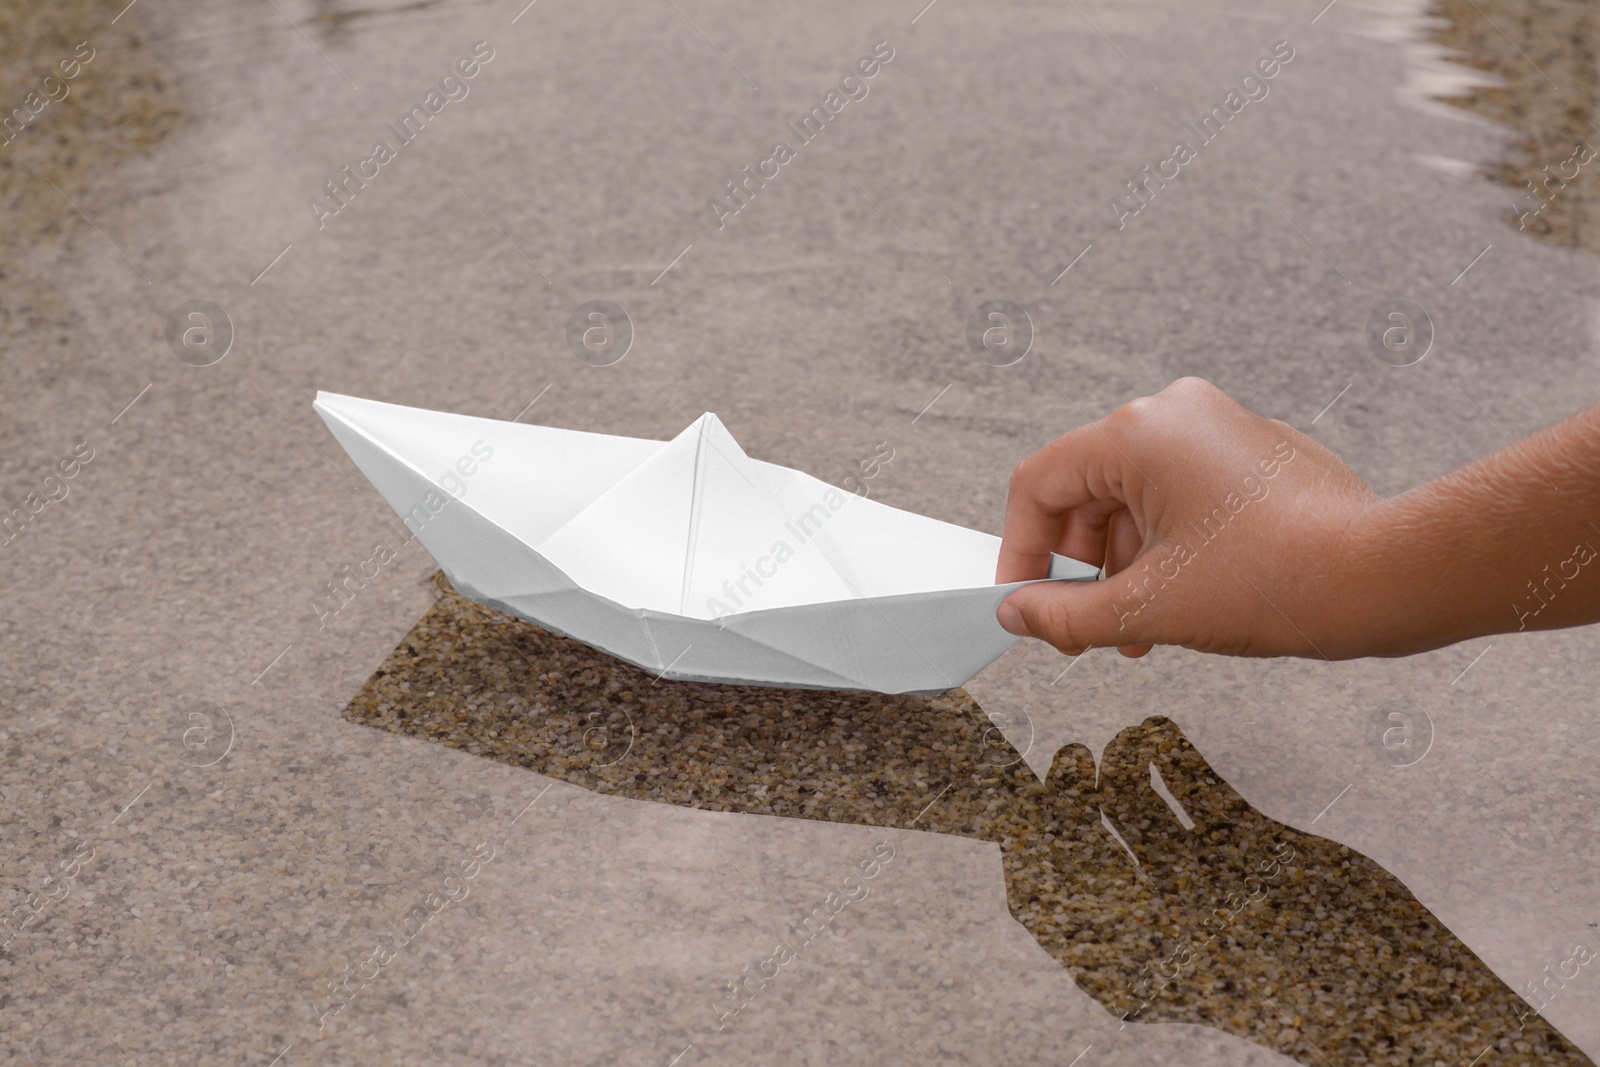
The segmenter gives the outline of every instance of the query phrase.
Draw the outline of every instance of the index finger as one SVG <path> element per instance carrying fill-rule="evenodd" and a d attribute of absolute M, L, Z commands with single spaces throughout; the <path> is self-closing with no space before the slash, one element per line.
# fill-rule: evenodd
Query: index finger
<path fill-rule="evenodd" d="M 1103 562 L 1109 516 L 1128 504 L 1121 454 L 1110 444 L 1099 421 L 1067 432 L 1019 463 L 1012 473 L 995 579 L 997 584 L 1047 577 L 1052 553 L 1072 542 L 1070 554 L 1089 562 Z"/>

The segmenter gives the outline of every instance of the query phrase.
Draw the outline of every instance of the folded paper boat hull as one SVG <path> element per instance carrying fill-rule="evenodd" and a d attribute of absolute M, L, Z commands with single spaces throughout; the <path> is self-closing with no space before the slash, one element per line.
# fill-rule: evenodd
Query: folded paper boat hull
<path fill-rule="evenodd" d="M 707 415 L 670 443 L 470 417 L 319 392 L 315 408 L 350 456 L 464 596 L 596 647 L 666 679 L 902 693 L 936 693 L 961 685 L 1016 642 L 993 618 L 1000 600 L 1022 584 L 990 585 L 999 538 L 849 496 L 804 474 L 746 457 L 713 416 Z M 1051 578 L 1090 581 L 1098 572 L 1088 564 L 1056 557 Z M 781 543 L 794 558 L 755 555 L 763 545 Z"/>

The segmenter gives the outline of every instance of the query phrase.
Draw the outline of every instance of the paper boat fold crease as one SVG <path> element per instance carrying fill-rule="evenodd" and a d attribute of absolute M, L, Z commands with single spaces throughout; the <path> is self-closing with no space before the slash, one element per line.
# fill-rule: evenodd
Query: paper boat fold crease
<path fill-rule="evenodd" d="M 670 441 L 647 440 L 452 414 L 321 392 L 313 405 L 343 447 L 463 596 L 591 645 L 662 677 L 679 680 L 928 694 L 962 685 L 1018 640 L 999 626 L 993 614 L 1003 597 L 1026 583 L 992 584 L 1000 538 L 878 503 L 792 469 L 748 457 L 714 414 L 705 414 Z M 1091 565 L 1056 555 L 1047 580 L 1094 580 L 1100 572 Z"/>

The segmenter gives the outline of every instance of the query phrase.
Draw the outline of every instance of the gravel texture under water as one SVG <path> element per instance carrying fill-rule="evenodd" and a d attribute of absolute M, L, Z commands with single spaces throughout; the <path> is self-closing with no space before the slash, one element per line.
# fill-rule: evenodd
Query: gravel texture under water
<path fill-rule="evenodd" d="M 1491 1047 L 1498 1063 L 1590 1064 L 1381 867 L 1345 846 L 1281 825 L 1255 810 L 1216 774 L 1172 721 L 1155 716 L 1117 736 L 1097 768 L 1089 750 L 1076 744 L 1057 752 L 1048 780 L 1042 783 L 964 690 L 923 697 L 673 682 L 461 597 L 438 575 L 439 599 L 356 695 L 345 712 L 350 720 L 456 747 L 611 796 L 710 810 L 923 830 L 996 842 L 1002 853 L 1010 912 L 1108 1012 L 1133 1022 L 1189 1022 L 1218 1028 L 1309 1064 L 1467 1063 Z M 1157 791 L 1157 775 L 1183 815 Z"/>

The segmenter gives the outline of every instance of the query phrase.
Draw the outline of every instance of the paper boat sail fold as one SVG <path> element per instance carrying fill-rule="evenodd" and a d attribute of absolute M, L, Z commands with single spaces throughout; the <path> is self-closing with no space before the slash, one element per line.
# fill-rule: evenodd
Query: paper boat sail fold
<path fill-rule="evenodd" d="M 998 602 L 1023 583 L 992 585 L 1000 539 L 851 494 L 801 472 L 748 457 L 714 414 L 707 413 L 669 441 L 644 440 L 411 408 L 323 392 L 313 405 L 343 447 L 464 596 L 589 644 L 669 679 L 798 687 L 862 689 L 890 693 L 933 693 L 960 686 L 1016 641 L 993 618 Z M 1097 567 L 1056 556 L 1050 580 L 1094 580 Z"/>

